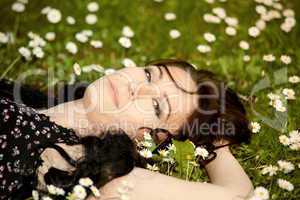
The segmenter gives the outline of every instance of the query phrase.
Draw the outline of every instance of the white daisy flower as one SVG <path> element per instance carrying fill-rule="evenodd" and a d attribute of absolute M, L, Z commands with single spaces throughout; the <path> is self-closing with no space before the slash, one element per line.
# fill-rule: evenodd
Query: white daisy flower
<path fill-rule="evenodd" d="M 24 4 L 28 4 L 28 0 L 18 0 L 16 1 Z"/>
<path fill-rule="evenodd" d="M 219 17 L 219 18 L 224 19 L 226 18 L 226 12 L 224 8 L 218 7 L 217 8 L 213 8 L 212 11 L 213 13 Z"/>
<path fill-rule="evenodd" d="M 257 122 L 251 122 L 250 125 L 250 127 L 253 133 L 258 133 L 260 131 L 261 127 L 259 123 Z"/>
<path fill-rule="evenodd" d="M 152 147 L 152 143 L 147 141 L 143 141 L 139 143 L 144 147 L 149 148 L 151 148 Z"/>
<path fill-rule="evenodd" d="M 16 2 L 12 4 L 11 8 L 14 12 L 18 12 L 19 13 L 24 12 L 26 7 L 25 6 L 24 4 L 19 2 Z"/>
<path fill-rule="evenodd" d="M 140 155 L 146 158 L 151 158 L 153 156 L 151 151 L 147 149 L 142 149 L 144 150 L 139 151 Z"/>
<path fill-rule="evenodd" d="M 39 58 L 43 58 L 45 54 L 44 53 L 44 52 L 41 47 L 34 47 L 32 51 L 32 53 L 35 57 Z"/>
<path fill-rule="evenodd" d="M 82 75 L 81 74 L 81 68 L 79 64 L 78 63 L 74 63 L 73 68 L 74 73 L 78 76 Z"/>
<path fill-rule="evenodd" d="M 292 130 L 294 131 L 289 132 L 289 135 L 291 143 L 300 143 L 300 132 L 296 130 Z"/>
<path fill-rule="evenodd" d="M 261 170 L 261 174 L 265 175 L 268 174 L 270 176 L 276 175 L 278 170 L 279 170 L 277 166 L 270 165 L 265 167 Z"/>
<path fill-rule="evenodd" d="M 286 111 L 286 107 L 284 107 L 282 101 L 278 98 L 273 98 L 275 99 L 271 99 L 271 102 L 270 100 L 269 105 L 273 106 L 276 110 L 277 111 L 281 112 L 285 112 Z"/>
<path fill-rule="evenodd" d="M 105 75 L 109 75 L 115 73 L 116 71 L 116 70 L 112 68 L 107 68 L 109 69 L 105 69 L 104 73 Z"/>
<path fill-rule="evenodd" d="M 260 19 L 261 20 L 256 21 L 256 27 L 260 30 L 262 31 L 263 30 L 266 28 L 266 22 L 265 21 Z"/>
<path fill-rule="evenodd" d="M 264 61 L 269 62 L 274 62 L 276 59 L 274 55 L 272 54 L 267 54 L 269 55 L 264 55 L 263 58 Z"/>
<path fill-rule="evenodd" d="M 281 170 L 285 173 L 289 173 L 295 169 L 295 166 L 290 162 L 282 160 L 278 160 L 280 161 L 277 161 L 280 171 Z"/>
<path fill-rule="evenodd" d="M 47 18 L 50 23 L 54 23 L 55 24 L 61 21 L 62 16 L 61 12 L 57 9 L 53 8 L 51 8 L 47 14 Z"/>
<path fill-rule="evenodd" d="M 98 20 L 97 15 L 93 14 L 88 14 L 87 16 L 86 14 L 85 21 L 86 23 L 90 25 L 96 24 Z"/>
<path fill-rule="evenodd" d="M 286 112 L 286 107 L 282 106 L 278 107 L 275 107 L 278 112 Z"/>
<path fill-rule="evenodd" d="M 152 140 L 151 134 L 149 132 L 145 131 L 143 135 L 144 140 Z"/>
<path fill-rule="evenodd" d="M 255 196 L 261 199 L 262 200 L 268 200 L 269 198 L 269 191 L 265 188 L 261 186 L 257 187 L 256 187 L 254 191 L 254 196 Z"/>
<path fill-rule="evenodd" d="M 76 54 L 78 51 L 77 45 L 73 42 L 68 42 L 65 47 L 68 52 L 72 54 Z"/>
<path fill-rule="evenodd" d="M 86 43 L 88 40 L 88 36 L 82 32 L 78 32 L 80 33 L 76 33 L 75 36 L 76 40 L 82 43 Z"/>
<path fill-rule="evenodd" d="M 295 95 L 295 91 L 293 89 L 285 88 L 282 90 L 282 93 L 285 97 L 287 99 L 292 100 L 296 99 Z"/>
<path fill-rule="evenodd" d="M 289 146 L 290 145 L 290 141 L 289 137 L 288 137 L 285 135 L 280 135 L 279 138 L 280 143 L 284 145 L 285 146 Z"/>
<path fill-rule="evenodd" d="M 291 57 L 286 55 L 282 55 L 280 58 L 281 62 L 283 62 L 283 63 L 288 65 L 288 63 L 289 65 L 292 61 Z"/>
<path fill-rule="evenodd" d="M 76 185 L 73 189 L 73 195 L 81 200 L 85 199 L 87 195 L 85 188 L 80 185 Z"/>
<path fill-rule="evenodd" d="M 290 83 L 299 83 L 300 81 L 300 77 L 295 75 L 290 77 L 288 78 L 290 79 L 288 79 Z"/>
<path fill-rule="evenodd" d="M 164 17 L 166 21 L 172 21 L 176 19 L 176 14 L 172 12 L 167 12 L 169 13 L 165 13 Z"/>
<path fill-rule="evenodd" d="M 204 159 L 206 159 L 208 157 L 209 153 L 206 149 L 201 147 L 197 147 L 195 150 L 195 156 L 200 156 Z"/>
<path fill-rule="evenodd" d="M 235 36 L 237 33 L 236 29 L 233 27 L 228 26 L 227 28 L 226 26 L 225 33 L 230 36 Z"/>
<path fill-rule="evenodd" d="M 46 41 L 44 39 L 37 35 L 38 36 L 34 37 L 31 41 L 30 39 L 28 46 L 33 48 L 36 47 L 44 47 L 46 45 Z"/>
<path fill-rule="evenodd" d="M 279 187 L 288 191 L 293 191 L 294 189 L 294 185 L 288 181 L 283 179 L 279 179 L 278 178 L 277 183 Z"/>
<path fill-rule="evenodd" d="M 102 48 L 103 46 L 103 45 L 102 41 L 98 40 L 91 40 L 90 43 L 91 46 L 95 48 Z"/>
<path fill-rule="evenodd" d="M 157 167 L 155 163 L 154 165 L 147 164 L 146 168 L 152 171 L 159 171 L 158 165 Z"/>
<path fill-rule="evenodd" d="M 54 41 L 56 37 L 56 34 L 53 32 L 49 32 L 45 34 L 45 38 L 49 41 Z"/>
<path fill-rule="evenodd" d="M 81 33 L 88 37 L 91 37 L 93 35 L 93 31 L 88 29 L 84 30 L 82 30 Z"/>
<path fill-rule="evenodd" d="M 99 9 L 99 4 L 96 2 L 90 2 L 89 4 L 88 2 L 87 9 L 89 12 L 97 12 Z"/>
<path fill-rule="evenodd" d="M 207 32 L 208 33 L 204 33 L 204 35 L 203 35 L 205 40 L 210 43 L 214 42 L 216 39 L 215 35 L 211 33 Z"/>
<path fill-rule="evenodd" d="M 41 11 L 41 14 L 46 15 L 49 13 L 52 8 L 49 6 L 44 7 Z"/>
<path fill-rule="evenodd" d="M 20 47 L 18 50 L 21 55 L 28 61 L 31 60 L 31 52 L 28 48 L 24 47 Z"/>
<path fill-rule="evenodd" d="M 64 190 L 53 185 L 47 185 L 47 189 L 50 194 L 57 195 L 65 195 L 65 191 Z"/>
<path fill-rule="evenodd" d="M 73 25 L 76 23 L 76 22 L 75 18 L 71 16 L 67 16 L 66 20 L 68 24 Z"/>
<path fill-rule="evenodd" d="M 252 58 L 248 55 L 244 55 L 243 58 L 244 63 L 245 62 L 249 62 L 251 59 Z"/>
<path fill-rule="evenodd" d="M 239 22 L 237 18 L 231 17 L 226 17 L 225 20 L 225 22 L 228 26 L 237 27 L 237 26 Z"/>
<path fill-rule="evenodd" d="M 163 157 L 168 157 L 169 153 L 169 151 L 165 150 L 160 150 L 158 151 L 159 155 L 161 155 Z"/>
<path fill-rule="evenodd" d="M 285 18 L 284 24 L 285 23 L 292 28 L 293 27 L 296 25 L 296 19 L 293 17 L 289 17 Z"/>
<path fill-rule="evenodd" d="M 215 3 L 215 0 L 205 0 L 205 2 L 211 4 Z"/>
<path fill-rule="evenodd" d="M 0 32 L 0 43 L 4 43 L 2 44 L 8 43 L 9 39 L 8 35 L 2 32 Z"/>
<path fill-rule="evenodd" d="M 125 48 L 130 48 L 132 45 L 131 40 L 129 38 L 122 36 L 124 37 L 120 37 L 118 41 L 121 46 Z"/>
<path fill-rule="evenodd" d="M 280 96 L 271 92 L 272 93 L 267 94 L 267 97 L 271 100 L 281 99 L 280 98 Z"/>
<path fill-rule="evenodd" d="M 287 32 L 285 33 L 289 33 L 292 29 L 292 28 L 289 24 L 285 23 L 282 23 L 280 27 L 282 31 Z"/>
<path fill-rule="evenodd" d="M 298 151 L 300 150 L 300 143 L 295 143 L 297 144 L 291 144 L 290 147 L 291 150 Z"/>
<path fill-rule="evenodd" d="M 85 178 L 80 178 L 79 180 L 79 184 L 83 186 L 88 187 L 93 185 L 93 181 L 89 178 L 87 177 Z M 74 64 L 76 64 L 80 67 L 77 63 Z"/>
<path fill-rule="evenodd" d="M 122 35 L 126 37 L 131 38 L 134 36 L 134 31 L 128 26 L 124 26 L 122 30 Z"/>
<path fill-rule="evenodd" d="M 98 190 L 99 189 L 94 186 L 91 186 L 90 189 L 95 197 L 100 197 L 101 195 L 100 191 Z"/>
<path fill-rule="evenodd" d="M 105 73 L 105 69 L 100 65 L 96 64 L 93 64 L 92 67 L 93 70 L 98 72 L 101 73 Z"/>
<path fill-rule="evenodd" d="M 259 36 L 260 35 L 260 31 L 257 27 L 253 26 L 254 27 L 250 27 L 248 30 L 248 33 L 250 36 L 255 38 Z"/>
<path fill-rule="evenodd" d="M 240 41 L 239 45 L 241 49 L 245 50 L 249 50 L 250 46 L 248 42 L 243 40 L 241 41 Z"/>
<path fill-rule="evenodd" d="M 180 37 L 181 35 L 181 34 L 177 29 L 173 29 L 171 30 L 170 30 L 169 34 L 172 39 L 176 39 Z"/>
<path fill-rule="evenodd" d="M 167 146 L 168 150 L 174 152 L 176 152 L 176 146 L 173 144 L 171 144 Z"/>
<path fill-rule="evenodd" d="M 38 191 L 34 190 L 32 190 L 32 196 L 33 200 L 39 200 L 39 195 Z"/>
<path fill-rule="evenodd" d="M 34 38 L 39 37 L 39 35 L 30 31 L 30 32 L 27 33 L 27 36 L 31 39 L 36 39 Z"/>
<path fill-rule="evenodd" d="M 221 23 L 221 19 L 218 17 L 214 15 L 210 14 L 204 14 L 203 18 L 205 22 L 210 23 L 218 24 Z"/>
<path fill-rule="evenodd" d="M 267 13 L 267 10 L 265 6 L 261 5 L 257 5 L 255 8 L 256 12 L 261 15 L 263 15 Z"/>
<path fill-rule="evenodd" d="M 129 58 L 125 58 L 122 60 L 122 64 L 126 67 L 136 67 L 136 63 L 131 59 Z"/>
<path fill-rule="evenodd" d="M 207 45 L 199 45 L 198 44 L 197 49 L 200 53 L 207 53 L 211 52 L 211 47 Z"/>
<path fill-rule="evenodd" d="M 283 10 L 282 14 L 283 12 L 283 16 L 288 17 L 294 17 L 295 16 L 295 12 L 291 9 L 287 9 Z"/>
<path fill-rule="evenodd" d="M 42 200 L 54 200 L 48 196 L 44 196 L 43 195 Z"/>

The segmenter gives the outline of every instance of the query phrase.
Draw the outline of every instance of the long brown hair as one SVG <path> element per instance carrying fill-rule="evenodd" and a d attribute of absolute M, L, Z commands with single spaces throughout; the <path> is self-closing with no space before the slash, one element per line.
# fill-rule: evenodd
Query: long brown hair
<path fill-rule="evenodd" d="M 246 111 L 237 94 L 231 89 L 227 87 L 225 82 L 218 79 L 214 73 L 204 70 L 198 70 L 192 65 L 185 61 L 176 59 L 165 59 L 161 60 L 157 60 L 147 63 L 147 66 L 154 65 L 165 69 L 171 79 L 179 89 L 187 93 L 199 95 L 198 104 L 198 108 L 193 111 L 186 120 L 184 124 L 179 129 L 176 138 L 180 140 L 190 139 L 196 146 L 209 143 L 211 144 L 215 141 L 222 139 L 228 140 L 232 143 L 240 143 L 244 142 L 246 143 L 250 142 L 251 132 L 249 129 L 249 122 L 246 115 Z M 168 68 L 169 67 L 177 67 L 182 68 L 190 73 L 197 86 L 197 91 L 188 91 L 178 85 L 172 76 Z M 206 95 L 215 95 L 217 94 L 218 98 L 200 98 Z M 212 113 L 207 113 L 202 111 L 208 111 L 210 110 L 216 110 Z"/>

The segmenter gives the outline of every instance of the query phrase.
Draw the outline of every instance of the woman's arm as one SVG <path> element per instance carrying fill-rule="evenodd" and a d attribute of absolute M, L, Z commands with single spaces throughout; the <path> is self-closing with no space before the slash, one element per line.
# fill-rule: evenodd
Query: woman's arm
<path fill-rule="evenodd" d="M 243 199 L 251 193 L 252 189 L 252 185 L 248 177 L 237 161 L 230 152 L 227 146 L 217 151 L 217 158 L 209 164 L 206 168 L 211 179 L 212 183 L 189 182 L 140 168 L 136 168 L 127 175 L 113 180 L 101 188 L 102 198 L 100 199 L 118 199 L 118 188 L 122 187 L 122 182 L 126 181 L 133 184 L 133 188 L 128 195 L 131 200 L 152 200 L 156 199 L 165 200 L 180 200 L 184 199 L 193 200 L 203 199 L 218 200 L 220 199 L 225 200 L 234 200 Z M 90 200 L 94 200 L 96 198 L 90 198 Z"/>
<path fill-rule="evenodd" d="M 237 200 L 241 199 L 237 194 L 230 190 L 224 187 L 211 184 L 207 183 L 190 182 L 186 181 L 176 178 L 168 176 L 140 168 L 135 168 L 127 175 L 113 180 L 100 189 L 101 194 L 101 198 L 98 200 L 118 199 L 122 199 L 119 192 L 122 188 L 124 181 L 133 186 L 132 188 L 126 196 L 128 196 L 130 200 L 158 200 L 185 200 L 207 200 L 205 199 L 214 200 Z M 98 198 L 90 197 L 89 200 L 95 200 Z"/>
<path fill-rule="evenodd" d="M 216 159 L 211 162 L 207 164 L 205 168 L 209 176 L 211 183 L 228 189 L 234 192 L 239 195 L 244 197 L 252 193 L 253 189 L 253 186 L 249 178 L 239 163 L 231 153 L 229 147 L 228 146 L 215 150 L 217 154 Z"/>

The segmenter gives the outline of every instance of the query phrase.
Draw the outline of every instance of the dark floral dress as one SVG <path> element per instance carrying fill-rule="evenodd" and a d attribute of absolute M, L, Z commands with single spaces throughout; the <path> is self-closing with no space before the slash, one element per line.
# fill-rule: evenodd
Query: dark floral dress
<path fill-rule="evenodd" d="M 40 156 L 44 149 L 56 143 L 65 143 L 70 145 L 79 144 L 79 139 L 75 134 L 74 130 L 65 128 L 50 121 L 48 116 L 39 113 L 34 109 L 23 104 L 16 103 L 6 98 L 0 97 L 0 199 L 23 199 L 31 195 L 31 190 L 35 188 L 37 184 L 36 170 L 42 163 Z"/>

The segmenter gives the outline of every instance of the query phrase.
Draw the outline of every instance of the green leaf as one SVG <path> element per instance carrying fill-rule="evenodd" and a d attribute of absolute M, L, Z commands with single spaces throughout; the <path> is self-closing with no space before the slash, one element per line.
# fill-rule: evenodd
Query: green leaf
<path fill-rule="evenodd" d="M 174 157 L 177 163 L 178 163 L 177 170 L 179 171 L 179 175 L 182 177 L 186 175 L 186 171 L 188 168 L 188 163 L 189 161 L 193 161 L 195 158 L 194 151 L 194 147 L 192 143 L 188 140 L 184 141 L 184 142 L 173 140 L 173 144 L 175 145 L 176 149 L 176 151 Z"/>

